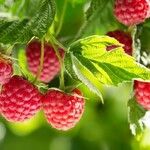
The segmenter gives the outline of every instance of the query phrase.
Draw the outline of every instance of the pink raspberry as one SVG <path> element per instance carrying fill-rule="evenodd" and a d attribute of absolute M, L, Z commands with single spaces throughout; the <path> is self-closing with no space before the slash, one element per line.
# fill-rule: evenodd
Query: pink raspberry
<path fill-rule="evenodd" d="M 20 122 L 25 121 L 25 120 L 30 118 L 35 115 L 38 110 L 40 109 L 41 105 L 41 99 L 42 95 L 41 95 L 36 87 L 26 80 L 19 76 L 15 75 L 9 81 L 9 82 L 3 85 L 2 90 L 0 93 L 0 111 L 3 117 L 12 122 Z"/>
<path fill-rule="evenodd" d="M 79 90 L 75 89 L 72 93 L 72 95 L 67 94 L 61 91 L 55 90 L 49 90 L 43 98 L 42 100 L 43 104 L 44 111 L 48 122 L 52 125 L 53 128 L 57 128 L 56 129 L 65 131 L 70 129 L 74 127 L 79 121 L 84 111 L 84 107 L 85 103 L 81 93 Z"/>
<path fill-rule="evenodd" d="M 2 85 L 8 82 L 10 79 L 13 73 L 13 70 L 11 61 L 3 58 L 0 56 L 0 85 Z"/>
<path fill-rule="evenodd" d="M 119 22 L 123 23 L 123 24 L 128 26 L 135 25 L 142 23 L 146 20 L 145 19 L 150 17 L 150 1 L 148 0 L 115 0 L 115 5 L 114 12 L 116 17 Z"/>
<path fill-rule="evenodd" d="M 145 108 L 145 109 L 150 110 L 150 82 L 135 80 L 134 83 L 134 91 L 135 97 L 138 103 Z"/>
<path fill-rule="evenodd" d="M 61 68 L 58 57 L 57 56 L 53 48 L 47 43 L 45 43 L 44 46 L 44 58 L 43 67 L 39 81 L 40 80 L 46 83 L 47 83 L 53 79 L 59 72 Z M 38 75 L 37 74 L 39 67 L 40 63 L 41 49 L 41 43 L 38 41 L 32 41 L 27 45 L 26 52 L 28 67 L 28 68 L 34 75 Z M 60 50 L 60 54 L 63 59 L 64 53 L 64 52 L 61 48 Z"/>
<path fill-rule="evenodd" d="M 131 35 L 127 33 L 120 30 L 114 30 L 116 31 L 108 32 L 107 35 L 116 39 L 122 44 L 124 45 L 124 50 L 128 55 L 132 55 L 132 40 Z M 112 50 L 110 49 L 116 48 L 116 46 L 115 48 L 112 44 L 112 46 L 108 46 L 107 49 L 108 50 Z"/>

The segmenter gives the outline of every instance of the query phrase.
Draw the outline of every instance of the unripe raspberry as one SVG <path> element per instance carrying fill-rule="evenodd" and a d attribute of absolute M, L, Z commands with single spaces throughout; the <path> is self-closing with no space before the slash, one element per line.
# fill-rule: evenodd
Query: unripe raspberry
<path fill-rule="evenodd" d="M 40 80 L 46 83 L 47 83 L 53 79 L 59 72 L 61 68 L 58 57 L 57 56 L 53 48 L 47 43 L 45 43 L 44 46 L 44 56 L 43 67 L 39 81 Z M 41 43 L 38 41 L 32 41 L 27 45 L 26 52 L 28 67 L 29 70 L 35 75 L 37 75 L 40 63 L 41 49 Z M 60 54 L 63 59 L 64 51 L 61 49 L 59 49 Z"/>
<path fill-rule="evenodd" d="M 42 100 L 43 104 L 44 111 L 48 122 L 52 125 L 53 128 L 57 128 L 56 129 L 65 131 L 70 129 L 74 127 L 78 122 L 82 116 L 82 115 L 84 111 L 84 107 L 85 103 L 81 93 L 79 90 L 75 89 L 72 93 L 72 95 L 67 94 L 61 91 L 55 90 L 51 90 L 46 93 Z"/>
<path fill-rule="evenodd" d="M 150 15 L 150 1 L 148 0 L 115 0 L 115 5 L 114 12 L 117 19 L 117 20 L 125 25 L 129 26 L 134 25 L 136 25 L 144 22 L 146 18 L 148 18 Z"/>
<path fill-rule="evenodd" d="M 0 85 L 2 85 L 8 82 L 10 79 L 13 73 L 13 70 L 11 61 L 4 58 L 0 55 Z"/>
<path fill-rule="evenodd" d="M 30 118 L 35 115 L 38 110 L 40 109 L 41 105 L 41 99 L 42 95 L 41 95 L 36 87 L 26 80 L 19 76 L 15 75 L 9 81 L 9 82 L 3 85 L 2 90 L 0 93 L 0 112 L 4 118 L 5 118 L 9 121 L 14 122 L 20 122 L 25 121 L 25 120 Z"/>
<path fill-rule="evenodd" d="M 125 52 L 129 55 L 132 55 L 132 39 L 130 34 L 120 30 L 114 30 L 116 31 L 108 32 L 107 35 L 116 39 L 122 44 L 125 46 L 123 47 Z M 108 46 L 107 49 L 107 50 L 111 50 L 111 49 L 115 48 L 113 45 L 112 46 Z"/>
<path fill-rule="evenodd" d="M 134 91 L 135 97 L 138 103 L 145 108 L 145 109 L 150 110 L 150 82 L 135 80 L 134 83 Z"/>

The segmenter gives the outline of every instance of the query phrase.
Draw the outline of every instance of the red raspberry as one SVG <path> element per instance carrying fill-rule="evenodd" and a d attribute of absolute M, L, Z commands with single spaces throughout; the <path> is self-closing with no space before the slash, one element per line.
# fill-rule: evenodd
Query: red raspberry
<path fill-rule="evenodd" d="M 9 82 L 3 85 L 2 90 L 0 94 L 0 111 L 3 117 L 12 122 L 20 122 L 25 121 L 25 120 L 30 118 L 40 109 L 41 105 L 41 99 L 42 95 L 39 92 L 37 88 L 26 80 L 21 77 L 16 75 L 17 76 L 13 76 L 9 81 Z"/>
<path fill-rule="evenodd" d="M 50 81 L 59 73 L 60 69 L 60 65 L 59 60 L 55 53 L 54 49 L 47 43 L 45 43 L 44 46 L 44 60 L 43 67 L 39 81 L 40 80 L 44 82 L 47 83 Z M 39 67 L 40 63 L 41 49 L 41 43 L 38 41 L 33 41 L 28 44 L 30 45 L 27 45 L 26 52 L 28 67 L 31 72 L 35 75 L 37 74 Z M 61 49 L 60 50 L 60 54 L 62 58 L 64 54 L 64 51 Z"/>
<path fill-rule="evenodd" d="M 150 82 L 141 81 L 135 80 L 134 83 L 134 91 L 135 97 L 138 103 L 145 108 L 145 109 L 150 110 Z"/>
<path fill-rule="evenodd" d="M 119 22 L 123 23 L 123 24 L 128 26 L 135 25 L 139 24 L 145 21 L 145 19 L 149 17 L 150 13 L 150 4 L 149 0 L 116 0 L 115 3 L 115 8 L 114 12 L 116 17 Z"/>
<path fill-rule="evenodd" d="M 127 33 L 119 30 L 114 30 L 116 31 L 108 32 L 107 35 L 116 39 L 122 44 L 124 45 L 124 50 L 127 54 L 132 55 L 132 40 L 131 36 Z M 116 48 L 116 47 L 112 45 L 113 46 L 109 46 L 108 45 L 107 50 L 112 50 L 110 49 Z"/>
<path fill-rule="evenodd" d="M 84 107 L 85 103 L 81 93 L 79 90 L 75 89 L 72 93 L 72 95 L 69 95 L 63 92 L 56 90 L 51 90 L 47 92 L 42 101 L 44 110 L 47 120 L 52 126 L 53 127 L 59 130 L 61 130 L 65 131 L 70 129 L 73 128 L 80 119 L 81 118 L 84 111 Z"/>
<path fill-rule="evenodd" d="M 149 18 L 150 16 L 150 1 L 148 0 L 147 0 L 148 2 L 149 8 L 148 13 L 146 18 Z"/>
<path fill-rule="evenodd" d="M 10 79 L 13 73 L 13 70 L 11 61 L 5 59 L 0 57 L 0 85 L 2 85 L 8 82 Z"/>

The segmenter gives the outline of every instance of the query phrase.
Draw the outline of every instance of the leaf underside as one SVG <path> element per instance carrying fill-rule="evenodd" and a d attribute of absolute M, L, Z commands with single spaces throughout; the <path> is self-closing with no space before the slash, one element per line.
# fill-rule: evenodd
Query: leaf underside
<path fill-rule="evenodd" d="M 150 70 L 136 62 L 134 58 L 126 54 L 123 49 L 121 44 L 116 40 L 107 36 L 99 36 L 95 35 L 77 41 L 74 43 L 70 45 L 69 52 L 67 53 L 67 57 L 65 61 L 66 70 L 72 78 L 80 80 L 82 82 L 89 87 L 89 89 L 101 97 L 100 94 L 102 91 L 103 84 L 108 85 L 113 85 L 117 86 L 119 83 L 126 82 L 130 82 L 134 79 L 137 78 L 145 80 L 150 80 Z M 118 47 L 110 51 L 107 51 L 107 46 L 111 46 L 112 45 L 116 45 L 114 46 Z"/>

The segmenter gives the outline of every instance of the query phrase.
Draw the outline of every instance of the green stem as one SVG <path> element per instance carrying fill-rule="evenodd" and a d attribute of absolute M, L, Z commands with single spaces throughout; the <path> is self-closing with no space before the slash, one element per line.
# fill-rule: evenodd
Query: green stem
<path fill-rule="evenodd" d="M 84 21 L 79 30 L 75 36 L 75 37 L 74 41 L 78 39 L 83 35 L 87 28 L 89 23 L 86 21 Z"/>
<path fill-rule="evenodd" d="M 10 46 L 6 51 L 6 54 L 10 56 L 12 52 L 14 45 Z"/>
<path fill-rule="evenodd" d="M 57 37 L 60 32 L 62 27 L 65 14 L 67 6 L 67 0 L 64 0 L 64 3 L 61 16 L 60 19 L 59 25 L 56 32 L 56 35 Z"/>
<path fill-rule="evenodd" d="M 60 79 L 60 89 L 63 90 L 65 89 L 64 78 L 64 66 L 63 59 L 61 57 L 58 49 L 55 45 L 55 40 L 54 42 L 52 38 L 51 40 L 53 41 L 51 41 L 52 47 L 53 47 L 56 54 L 59 60 L 60 66 L 61 66 Z"/>
<path fill-rule="evenodd" d="M 141 45 L 140 41 L 136 40 L 140 37 L 136 37 L 140 35 L 138 35 L 139 30 L 138 32 L 138 26 L 132 26 L 128 28 L 128 32 L 132 33 L 131 34 L 132 40 L 132 56 L 137 60 L 135 61 L 140 62 L 140 57 Z"/>
<path fill-rule="evenodd" d="M 65 86 L 65 85 L 64 81 L 65 83 L 64 78 L 64 65 L 61 65 L 61 69 L 60 78 L 60 89 L 64 90 Z"/>
<path fill-rule="evenodd" d="M 49 34 L 49 35 L 56 45 L 57 45 L 61 48 L 66 52 L 67 52 L 67 48 L 58 41 L 53 35 Z"/>
<path fill-rule="evenodd" d="M 39 79 L 43 68 L 44 60 L 44 37 L 41 41 L 41 50 L 40 63 L 36 77 L 34 81 L 34 83 Z"/>
<path fill-rule="evenodd" d="M 65 87 L 65 89 L 66 91 L 69 91 L 69 92 L 72 91 L 74 89 L 78 88 L 79 86 L 81 86 L 83 83 L 81 82 L 80 83 L 77 83 L 75 82 L 75 83 L 72 83 L 72 85 L 68 86 Z M 73 86 L 72 86 L 73 85 Z"/>

